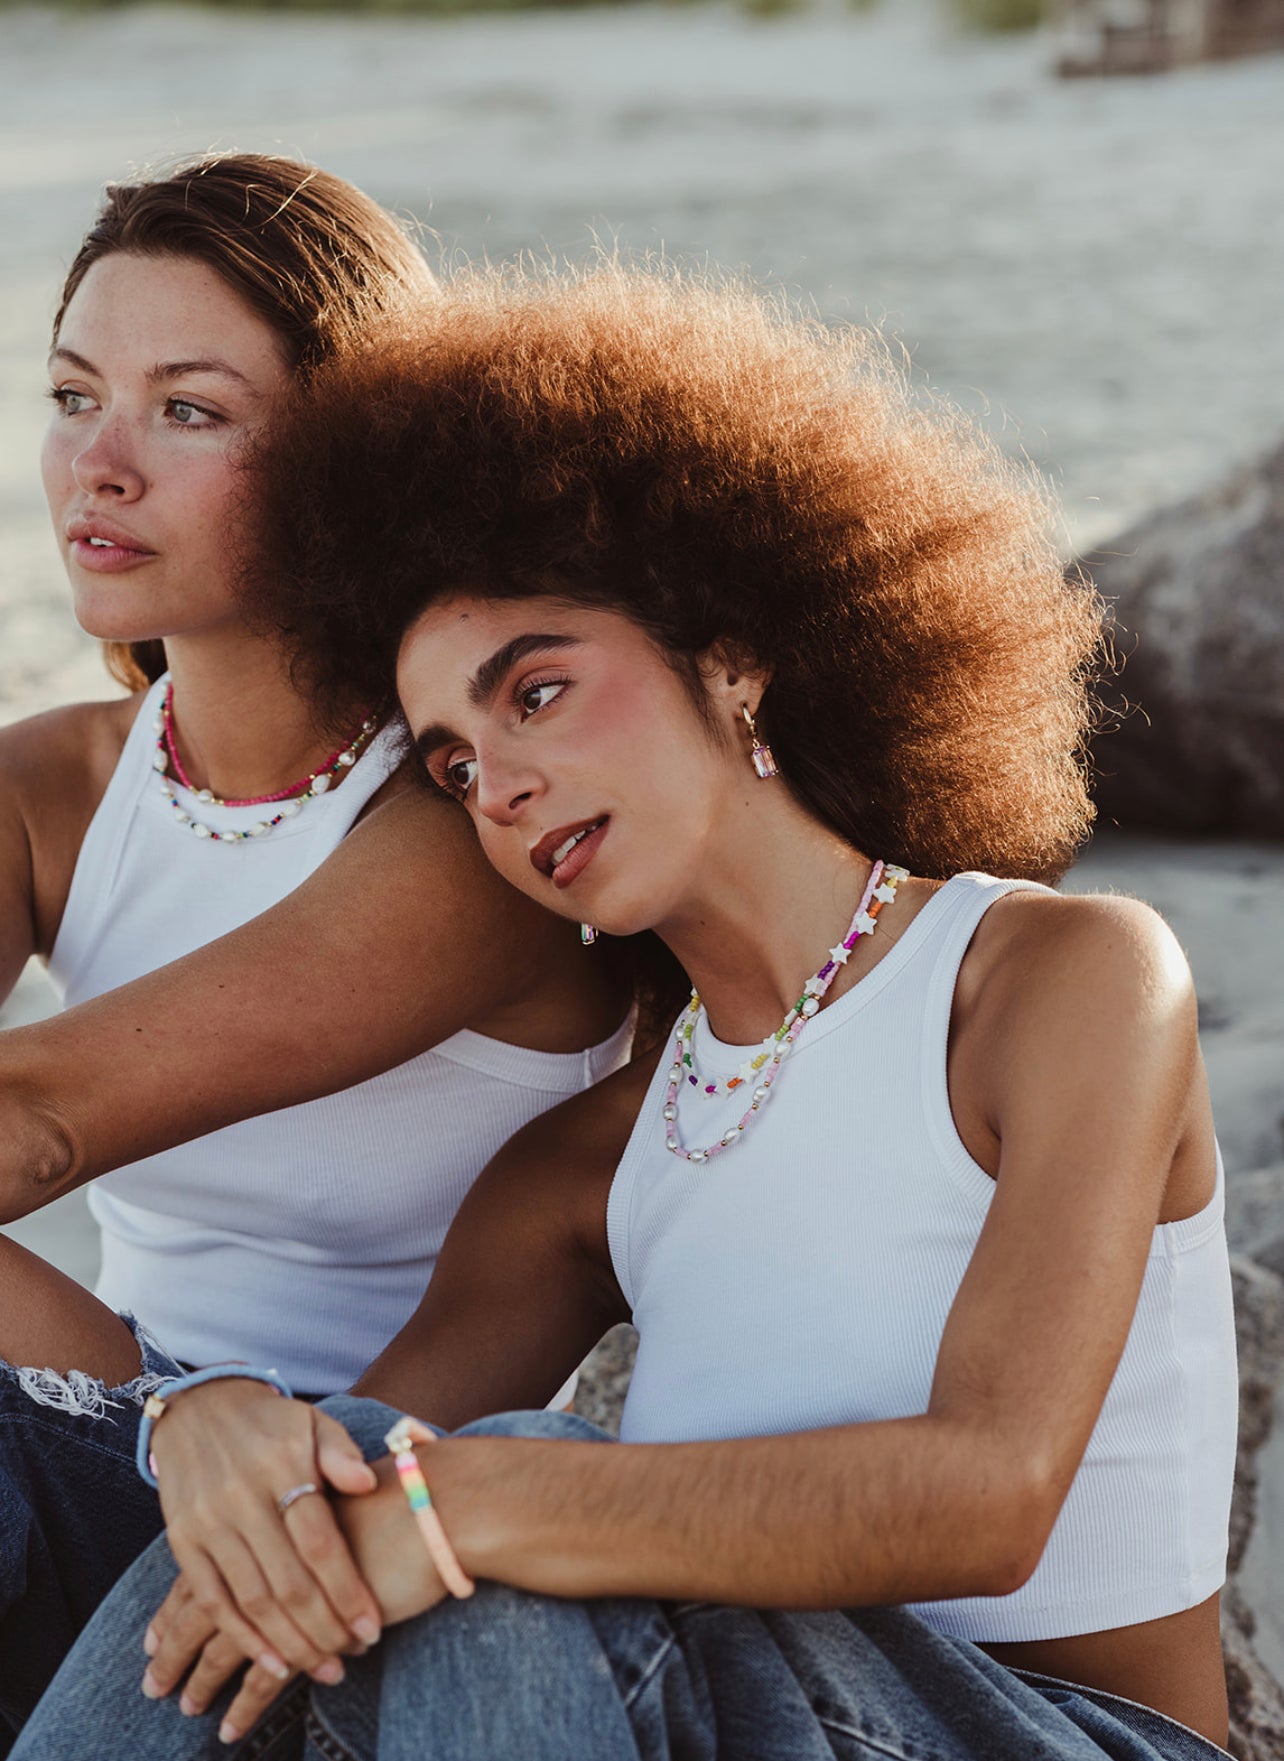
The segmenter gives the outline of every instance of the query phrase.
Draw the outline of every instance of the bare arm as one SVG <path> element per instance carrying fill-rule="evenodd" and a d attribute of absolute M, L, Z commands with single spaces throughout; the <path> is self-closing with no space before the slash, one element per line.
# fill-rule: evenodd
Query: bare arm
<path fill-rule="evenodd" d="M 995 1201 L 945 1330 L 927 1413 L 914 1418 L 727 1443 L 601 1448 L 503 1439 L 454 1439 L 433 1447 L 433 1497 L 469 1571 L 558 1595 L 642 1594 L 784 1607 L 828 1607 L 1011 1592 L 1034 1570 L 1085 1448 L 1126 1338 L 1167 1181 L 1189 1129 L 1186 1099 L 1198 1064 L 1190 980 L 1170 935 L 1149 912 L 1112 902 L 1060 901 L 1020 961 L 992 1044 L 990 1108 L 1001 1145 Z M 506 1262 L 515 1288 L 550 1273 L 552 1242 L 517 1267 L 498 1202 L 488 1216 L 486 1189 L 458 1226 L 470 1232 L 469 1259 Z M 362 1508 L 360 1522 L 401 1520 L 393 1486 Z"/>
<path fill-rule="evenodd" d="M 730 1442 L 615 1447 L 496 1438 L 445 1439 L 424 1459 L 436 1503 L 466 1570 L 538 1592 L 578 1597 L 628 1594 L 794 1608 L 866 1605 L 1012 1592 L 1033 1572 L 1077 1468 L 1126 1340 L 1149 1248 L 1175 1165 L 1211 1154 L 1199 1093 L 1193 998 L 1181 953 L 1152 913 L 1114 902 L 1057 901 L 1003 959 L 1004 979 L 979 1017 L 989 1086 L 973 1100 L 999 1143 L 996 1196 L 943 1335 L 927 1412 L 911 1418 Z M 605 1196 L 646 1071 L 630 1071 L 536 1121 L 489 1166 L 455 1221 L 428 1299 L 360 1387 L 444 1425 L 543 1398 L 592 1333 L 621 1313 L 604 1237 Z M 378 1491 L 341 1504 L 341 1519 L 360 1564 L 391 1620 L 433 1606 L 442 1592 L 411 1532 L 401 1492 L 382 1463 Z M 275 1691 L 252 1672 L 238 1714 Z"/>
<path fill-rule="evenodd" d="M 32 904 L 31 853 L 25 825 L 11 792 L 0 790 L 0 1002 L 9 995 L 26 962 L 36 949 Z"/>
<path fill-rule="evenodd" d="M 358 1382 L 352 1392 L 375 1397 L 450 1430 L 485 1414 L 546 1403 L 611 1325 L 630 1317 L 610 1264 L 604 1219 L 609 1188 L 655 1065 L 654 1053 L 538 1117 L 511 1139 L 477 1179 L 450 1228 L 427 1292 L 414 1316 Z"/>
<path fill-rule="evenodd" d="M 318 871 L 288 898 L 249 924 L 178 961 L 49 1021 L 0 1035 L 0 1222 L 20 1217 L 99 1173 L 260 1112 L 296 1104 L 356 1083 L 412 1057 L 465 1026 L 553 1050 L 578 1049 L 609 1032 L 623 1005 L 588 993 L 562 925 L 509 889 L 483 861 L 466 819 L 419 787 L 406 786 L 369 812 Z"/>
<path fill-rule="evenodd" d="M 29 957 L 46 951 L 65 899 L 79 845 L 118 756 L 124 727 L 119 704 L 87 704 L 53 711 L 0 728 L 0 1002 L 8 996 Z"/>

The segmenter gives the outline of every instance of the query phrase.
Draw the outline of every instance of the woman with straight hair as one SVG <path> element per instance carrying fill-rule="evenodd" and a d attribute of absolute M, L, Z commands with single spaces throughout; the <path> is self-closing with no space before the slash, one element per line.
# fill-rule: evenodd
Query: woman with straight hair
<path fill-rule="evenodd" d="M 302 1682 L 255 1727 L 280 1688 L 255 1659 L 263 1610 L 233 1590 L 250 1526 L 204 1527 L 223 1589 L 194 1588 L 159 1541 L 111 1596 L 37 1712 L 19 1755 L 72 1761 L 80 1698 L 111 1707 L 121 1757 L 260 1756 L 294 1729 L 319 1757 L 780 1761 L 896 1755 L 960 1761 L 1204 1761 L 1223 1752 L 1228 1712 L 1217 1625 L 1235 1449 L 1236 1378 L 1222 1183 L 1185 960 L 1148 906 L 1054 891 L 1091 821 L 1083 765 L 1101 606 L 1052 551 L 1043 491 L 943 404 L 921 405 L 870 337 L 807 324 L 741 289 L 610 266 L 583 279 L 466 276 L 419 333 L 337 369 L 279 427 L 260 481 L 259 592 L 309 653 L 345 654 L 334 685 L 393 677 L 427 776 L 529 900 L 618 937 L 656 931 L 695 983 L 664 1047 L 524 1127 L 470 1190 L 419 1312 L 349 1396 L 328 1404 L 376 1460 L 377 1490 L 335 1500 L 355 1557 L 392 1625 L 336 1688 Z M 574 1417 L 533 1411 L 608 1325 L 632 1316 L 641 1338 L 617 1444 Z M 177 1511 L 191 1463 L 228 1445 L 220 1398 L 201 1388 L 161 1403 L 149 1440 Z M 150 1621 L 142 1696 L 135 1645 Z"/>
<path fill-rule="evenodd" d="M 309 672 L 242 606 L 244 455 L 274 408 L 305 397 L 316 371 L 364 344 L 375 321 L 435 299 L 435 278 L 398 222 L 350 183 L 292 160 L 242 154 L 203 159 L 138 183 L 113 186 L 71 266 L 54 323 L 44 483 L 79 622 L 102 640 L 126 696 L 54 710 L 0 731 L 0 996 L 33 954 L 43 958 L 69 1009 L 62 1017 L 0 1036 L 0 1216 L 12 1221 L 88 1180 L 104 1253 L 96 1296 L 0 1236 L 0 1727 L 18 1728 L 96 1601 L 161 1525 L 161 1505 L 132 1469 L 140 1406 L 158 1380 L 228 1360 L 268 1360 L 291 1387 L 312 1398 L 347 1387 L 414 1311 L 451 1217 L 480 1166 L 518 1126 L 621 1061 L 627 998 L 602 964 L 584 959 L 574 930 L 515 893 L 486 866 L 469 826 L 406 771 L 390 690 L 342 689 L 321 705 Z M 368 1483 L 358 1452 L 323 1414 L 283 1440 L 271 1411 L 243 1421 L 244 1471 L 217 1494 L 323 1542 L 334 1528 L 325 1500 L 299 1488 Z M 345 1559 L 303 1574 L 283 1547 L 266 1580 L 295 1603 L 290 1637 L 316 1660 L 378 1627 L 378 1608 Z"/>

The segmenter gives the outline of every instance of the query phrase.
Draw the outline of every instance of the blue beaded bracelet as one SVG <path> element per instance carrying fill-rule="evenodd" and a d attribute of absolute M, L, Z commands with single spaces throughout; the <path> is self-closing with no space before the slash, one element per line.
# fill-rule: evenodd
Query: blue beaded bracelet
<path fill-rule="evenodd" d="M 161 1383 L 147 1398 L 143 1406 L 136 1447 L 136 1465 L 141 1478 L 154 1489 L 158 1484 L 151 1459 L 150 1443 L 154 1426 L 175 1396 L 205 1383 L 220 1379 L 235 1378 L 255 1380 L 273 1386 L 284 1398 L 292 1398 L 292 1391 L 275 1369 L 265 1369 L 238 1363 L 229 1363 L 211 1366 Z"/>

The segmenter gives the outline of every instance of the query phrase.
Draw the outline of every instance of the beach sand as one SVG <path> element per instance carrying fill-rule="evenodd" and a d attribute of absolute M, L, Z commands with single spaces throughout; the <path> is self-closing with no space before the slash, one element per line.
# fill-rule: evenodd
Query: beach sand
<path fill-rule="evenodd" d="M 354 179 L 436 232 L 446 253 L 585 252 L 591 238 L 741 266 L 811 300 L 823 314 L 883 323 L 929 379 L 1048 472 L 1064 499 L 1066 552 L 1089 550 L 1147 511 L 1199 487 L 1278 438 L 1284 346 L 1277 291 L 1284 285 L 1282 59 L 1195 68 L 1159 80 L 1057 83 L 1046 39 L 959 40 L 924 0 L 887 0 L 871 13 L 834 6 L 769 20 L 718 7 L 644 7 L 431 21 L 166 10 L 0 9 L 0 721 L 109 690 L 95 646 L 76 630 L 43 510 L 36 461 L 45 412 L 41 366 L 58 284 L 103 182 L 170 155 L 221 146 L 301 152 Z M 1280 1074 L 1284 1035 L 1284 850 L 1235 845 L 1177 845 L 1105 834 L 1072 874 L 1070 886 L 1134 891 L 1163 909 L 1190 953 L 1201 995 L 1204 1042 L 1233 1195 L 1236 1177 L 1284 1161 Z M 1284 1424 L 1277 1425 L 1251 1571 L 1268 1659 L 1284 1677 L 1284 1627 L 1270 1587 L 1284 1554 Z M 81 1194 L 11 1231 L 86 1280 L 97 1258 Z M 49 1006 L 46 981 L 31 970 L 0 1016 L 9 1027 Z"/>
<path fill-rule="evenodd" d="M 888 0 L 871 12 L 835 6 L 769 20 L 717 7 L 639 7 L 437 20 L 314 17 L 190 9 L 0 10 L 0 612 L 0 719 L 103 689 L 95 655 L 73 631 L 42 511 L 35 459 L 45 412 L 41 368 L 58 283 L 105 181 L 180 151 L 237 146 L 309 153 L 437 231 L 447 253 L 585 252 L 592 232 L 631 248 L 708 256 L 802 294 L 827 314 L 883 322 L 912 355 L 914 367 L 1050 472 L 1065 500 L 1067 549 L 1099 543 L 1151 508 L 1199 486 L 1277 437 L 1284 353 L 1277 294 L 1284 281 L 1282 59 L 1193 68 L 1163 79 L 1057 82 L 1047 39 L 957 39 L 926 0 Z"/>

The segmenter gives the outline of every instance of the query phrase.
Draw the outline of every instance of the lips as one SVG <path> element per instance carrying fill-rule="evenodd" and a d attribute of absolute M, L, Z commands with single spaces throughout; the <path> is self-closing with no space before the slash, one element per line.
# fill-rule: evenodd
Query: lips
<path fill-rule="evenodd" d="M 69 523 L 66 529 L 71 559 L 81 568 L 89 572 L 107 573 L 127 570 L 151 560 L 156 553 L 130 533 L 112 523 L 96 518 L 81 517 Z"/>
<path fill-rule="evenodd" d="M 115 549 L 129 551 L 137 555 L 150 555 L 155 554 L 134 535 L 112 523 L 99 518 L 80 517 L 70 522 L 66 529 L 67 538 L 74 545 L 82 545 L 96 549 Z"/>
<path fill-rule="evenodd" d="M 560 888 L 570 885 L 586 867 L 605 835 L 609 822 L 609 816 L 600 816 L 565 825 L 546 835 L 530 851 L 531 864 L 554 881 L 554 885 Z"/>

